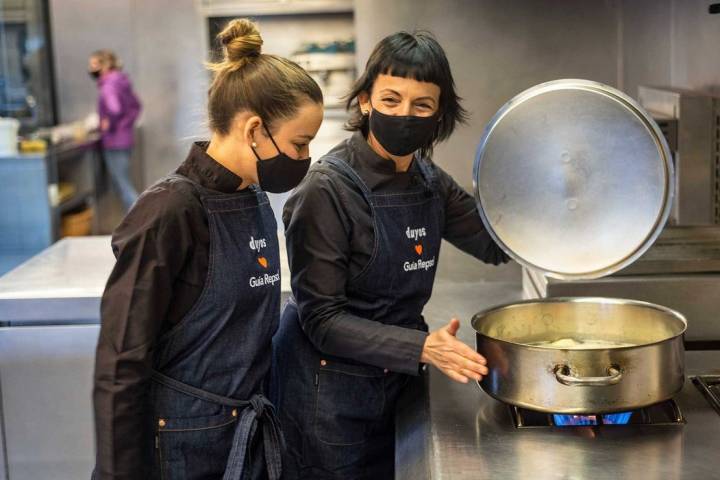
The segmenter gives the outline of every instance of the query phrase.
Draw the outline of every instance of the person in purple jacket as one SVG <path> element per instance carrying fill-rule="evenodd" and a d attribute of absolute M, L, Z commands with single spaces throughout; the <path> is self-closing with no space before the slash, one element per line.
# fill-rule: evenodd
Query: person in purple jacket
<path fill-rule="evenodd" d="M 133 133 L 134 124 L 141 111 L 141 104 L 134 92 L 130 81 L 127 75 L 121 71 L 119 62 L 115 53 L 109 50 L 99 50 L 92 53 L 89 59 L 89 73 L 97 82 L 99 95 L 98 100 L 98 113 L 100 118 L 101 140 L 107 169 L 126 209 L 129 210 L 137 198 L 138 194 L 129 177 L 129 162 L 134 142 Z"/>

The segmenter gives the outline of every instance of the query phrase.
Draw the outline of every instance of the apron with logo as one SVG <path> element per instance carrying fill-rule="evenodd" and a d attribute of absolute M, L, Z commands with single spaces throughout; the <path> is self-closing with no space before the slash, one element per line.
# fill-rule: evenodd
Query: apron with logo
<path fill-rule="evenodd" d="M 273 340 L 273 366 L 272 397 L 276 402 L 287 441 L 287 453 L 284 469 L 290 479 L 379 479 L 392 478 L 394 468 L 394 415 L 397 399 L 409 376 L 348 359 L 326 355 L 316 349 L 301 329 L 297 308 L 291 298 L 283 311 L 278 332 Z M 444 203 L 438 192 L 436 175 L 425 161 L 417 161 L 425 181 L 413 189 L 390 193 L 372 193 L 356 172 L 341 159 L 324 157 L 324 166 L 350 178 L 361 190 L 370 207 L 374 223 L 375 245 L 371 259 L 362 272 L 346 283 L 347 311 L 365 319 L 413 329 L 427 330 L 421 311 L 431 296 L 444 223 Z"/>
<path fill-rule="evenodd" d="M 204 187 L 180 175 L 172 175 L 175 179 L 191 183 L 199 194 L 208 219 L 210 235 L 210 252 L 207 278 L 199 299 L 183 319 L 160 337 L 154 350 L 154 368 L 150 399 L 154 412 L 156 447 L 155 477 L 165 480 L 186 479 L 279 479 L 281 473 L 282 437 L 274 408 L 263 394 L 271 358 L 269 351 L 272 337 L 277 328 L 280 297 L 280 269 L 275 218 L 265 193 L 254 187 L 242 192 L 210 195 Z"/>

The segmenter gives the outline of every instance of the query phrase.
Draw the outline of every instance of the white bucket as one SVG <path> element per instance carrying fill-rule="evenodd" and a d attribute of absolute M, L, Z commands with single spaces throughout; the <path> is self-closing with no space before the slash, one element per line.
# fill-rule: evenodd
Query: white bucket
<path fill-rule="evenodd" d="M 18 140 L 18 132 L 20 123 L 17 119 L 11 118 L 0 118 L 0 156 L 9 156 L 16 155 L 18 152 L 17 146 Z"/>

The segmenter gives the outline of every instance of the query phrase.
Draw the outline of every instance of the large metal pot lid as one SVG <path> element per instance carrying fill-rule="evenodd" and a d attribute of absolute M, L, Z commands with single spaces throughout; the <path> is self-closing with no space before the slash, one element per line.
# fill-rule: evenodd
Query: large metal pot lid
<path fill-rule="evenodd" d="M 539 270 L 552 277 L 563 279 L 587 279 L 608 275 L 629 265 L 650 247 L 666 222 L 671 207 L 673 179 L 672 159 L 664 137 L 652 118 L 632 99 L 611 87 L 593 81 L 566 79 L 541 84 L 524 91 L 504 105 L 495 115 L 484 132 L 474 163 L 474 189 L 481 217 L 492 237 L 512 258 L 527 267 Z"/>

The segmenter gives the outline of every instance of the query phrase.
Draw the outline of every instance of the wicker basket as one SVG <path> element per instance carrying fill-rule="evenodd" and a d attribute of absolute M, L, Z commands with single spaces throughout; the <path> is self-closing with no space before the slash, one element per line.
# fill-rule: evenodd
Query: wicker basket
<path fill-rule="evenodd" d="M 83 236 L 90 235 L 92 231 L 92 224 L 94 213 L 92 207 L 87 207 L 79 211 L 63 215 L 61 221 L 61 237 L 76 236 Z"/>

